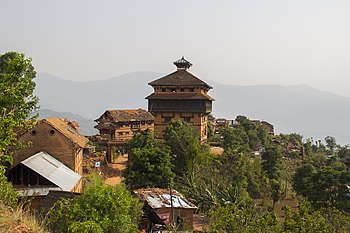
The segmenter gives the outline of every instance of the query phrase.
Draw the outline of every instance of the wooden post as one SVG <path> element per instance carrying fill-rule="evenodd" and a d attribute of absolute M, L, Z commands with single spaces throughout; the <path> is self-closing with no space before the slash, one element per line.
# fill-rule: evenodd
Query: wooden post
<path fill-rule="evenodd" d="M 173 206 L 172 191 L 172 177 L 170 180 L 170 194 L 171 210 L 171 225 L 174 226 L 174 211 Z"/>

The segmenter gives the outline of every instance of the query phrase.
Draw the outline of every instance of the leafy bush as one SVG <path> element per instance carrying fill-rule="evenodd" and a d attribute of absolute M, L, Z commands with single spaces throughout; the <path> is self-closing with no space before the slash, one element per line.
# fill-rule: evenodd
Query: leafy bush
<path fill-rule="evenodd" d="M 240 208 L 235 205 L 229 205 L 221 206 L 211 212 L 210 221 L 210 232 L 232 232 L 251 233 L 270 232 L 279 233 L 306 232 L 317 233 L 321 232 L 326 233 L 350 232 L 350 214 L 331 208 L 325 208 L 318 210 L 312 209 L 308 203 L 301 205 L 298 211 L 292 212 L 289 208 L 285 208 L 284 218 L 279 220 L 274 212 L 264 211 L 260 212 L 252 208 Z"/>
<path fill-rule="evenodd" d="M 142 212 L 141 208 L 142 204 L 128 192 L 123 185 L 113 186 L 105 185 L 99 177 L 93 177 L 87 184 L 87 186 L 84 192 L 81 196 L 71 199 L 66 199 L 58 201 L 48 215 L 46 221 L 48 228 L 53 232 L 93 232 L 97 233 L 102 232 L 112 232 L 121 233 L 136 232 L 138 220 Z"/>
<path fill-rule="evenodd" d="M 13 208 L 15 207 L 18 201 L 19 195 L 12 186 L 12 184 L 11 183 L 7 181 L 7 179 L 5 175 L 5 169 L 4 167 L 0 165 L 0 202 L 1 202 L 5 205 L 9 206 Z"/>

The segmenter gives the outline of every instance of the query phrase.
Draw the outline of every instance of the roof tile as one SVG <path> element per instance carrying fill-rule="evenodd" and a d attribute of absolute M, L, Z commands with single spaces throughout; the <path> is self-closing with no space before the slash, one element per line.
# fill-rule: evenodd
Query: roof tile
<path fill-rule="evenodd" d="M 186 70 L 177 70 L 177 71 L 153 81 L 149 83 L 149 85 L 154 86 L 203 86 L 209 88 L 207 89 L 211 89 L 212 87 L 192 74 Z"/>

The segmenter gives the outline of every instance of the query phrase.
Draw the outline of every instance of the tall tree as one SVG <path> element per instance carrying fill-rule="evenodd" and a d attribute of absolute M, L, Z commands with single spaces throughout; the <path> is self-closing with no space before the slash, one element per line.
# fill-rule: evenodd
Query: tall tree
<path fill-rule="evenodd" d="M 273 208 L 275 204 L 280 198 L 281 179 L 280 181 L 281 173 L 281 169 L 282 151 L 280 147 L 269 147 L 263 152 L 262 157 L 262 166 L 270 180 L 271 190 L 271 195 L 273 202 Z"/>
<path fill-rule="evenodd" d="M 17 134 L 19 131 L 29 127 L 35 117 L 29 117 L 33 110 L 37 109 L 38 99 L 33 93 L 35 87 L 35 83 L 33 80 L 36 75 L 34 68 L 31 63 L 31 58 L 26 59 L 24 54 L 13 52 L 10 52 L 0 55 L 0 134 L 0 153 L 4 155 L 0 157 L 0 164 L 10 165 L 12 161 L 11 155 L 13 150 L 18 144 L 16 140 Z"/>
<path fill-rule="evenodd" d="M 132 152 L 132 161 L 128 164 L 126 169 L 124 173 L 125 182 L 129 188 L 134 189 L 142 188 L 161 187 L 168 187 L 170 179 L 174 177 L 174 173 L 172 171 L 173 166 L 170 151 L 166 148 L 156 147 L 151 148 L 134 148 Z"/>
<path fill-rule="evenodd" d="M 331 136 L 326 136 L 328 137 L 325 137 L 326 146 L 331 152 L 335 152 L 334 151 L 337 146 L 336 140 L 335 138 Z"/>
<path fill-rule="evenodd" d="M 200 142 L 199 135 L 189 123 L 182 121 L 171 121 L 168 125 L 165 131 L 164 137 L 165 139 L 165 143 L 170 147 L 172 155 L 174 156 L 174 170 L 176 174 L 181 176 L 187 173 L 191 173 L 195 171 L 196 166 L 200 165 L 206 158 L 207 152 L 208 152 L 206 147 L 201 145 Z"/>
<path fill-rule="evenodd" d="M 350 212 L 349 188 L 348 190 L 347 186 L 350 182 L 350 174 L 346 167 L 346 165 L 339 161 L 334 161 L 329 159 L 325 162 L 330 163 L 320 167 L 316 167 L 310 163 L 302 164 L 296 171 L 293 177 L 293 187 L 297 194 L 304 196 L 310 201 L 313 206 L 318 208 L 323 207 L 333 207 Z"/>
<path fill-rule="evenodd" d="M 152 132 L 143 132 L 145 133 L 140 133 L 134 136 L 134 138 L 127 143 L 127 149 L 129 153 L 129 162 L 124 172 L 125 182 L 130 189 L 158 187 L 167 187 L 170 179 L 174 177 L 172 160 L 173 160 L 168 147 L 154 139 Z"/>
<path fill-rule="evenodd" d="M 274 179 L 278 180 L 280 176 L 281 170 L 280 172 L 281 167 L 282 153 L 282 151 L 280 147 L 268 147 L 262 154 L 262 164 L 263 168 L 266 172 L 269 179 Z"/>
<path fill-rule="evenodd" d="M 222 144 L 225 151 L 227 151 L 231 150 L 237 152 L 247 152 L 249 149 L 249 139 L 247 135 L 243 129 L 241 128 L 233 128 L 227 127 L 222 129 L 221 133 L 222 139 Z"/>

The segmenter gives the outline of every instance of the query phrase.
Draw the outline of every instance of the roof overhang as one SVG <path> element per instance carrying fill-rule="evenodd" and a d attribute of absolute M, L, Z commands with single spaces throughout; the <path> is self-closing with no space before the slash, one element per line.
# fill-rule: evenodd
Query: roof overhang
<path fill-rule="evenodd" d="M 63 191 L 71 191 L 75 187 L 82 177 L 82 176 L 76 173 L 66 166 L 61 162 L 49 154 L 42 151 L 32 156 L 21 162 L 24 165 L 34 171 L 48 180 L 59 187 Z"/>

